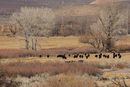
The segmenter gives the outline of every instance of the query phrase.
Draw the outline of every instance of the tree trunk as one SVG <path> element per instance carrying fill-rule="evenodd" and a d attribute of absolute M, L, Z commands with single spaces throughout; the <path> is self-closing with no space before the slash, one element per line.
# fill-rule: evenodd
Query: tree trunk
<path fill-rule="evenodd" d="M 106 48 L 109 52 L 111 49 L 112 45 L 111 41 L 111 37 L 109 36 L 107 36 L 107 41 Z"/>
<path fill-rule="evenodd" d="M 31 38 L 32 44 L 32 50 L 34 50 L 34 43 L 32 42 L 34 42 L 33 39 L 34 38 Z"/>
<path fill-rule="evenodd" d="M 37 50 L 37 37 L 35 37 L 35 50 Z"/>
<path fill-rule="evenodd" d="M 29 42 L 27 38 L 25 41 L 26 44 L 25 45 L 26 49 L 29 49 Z"/>

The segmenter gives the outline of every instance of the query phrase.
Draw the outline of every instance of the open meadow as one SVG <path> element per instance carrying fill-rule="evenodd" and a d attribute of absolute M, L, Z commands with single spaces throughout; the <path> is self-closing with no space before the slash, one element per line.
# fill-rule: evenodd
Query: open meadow
<path fill-rule="evenodd" d="M 21 47 L 24 47 L 24 41 L 20 40 L 17 39 L 13 37 L 9 38 L 5 37 L 4 38 L 0 38 L 0 55 L 1 57 L 0 62 L 2 72 L 7 72 L 5 73 L 1 73 L 0 75 L 2 75 L 6 77 L 11 77 L 9 78 L 5 78 L 14 82 L 11 85 L 17 86 L 17 84 L 20 84 L 20 87 L 57 87 L 56 84 L 59 87 L 74 87 L 74 84 L 78 87 L 81 85 L 83 87 L 117 87 L 119 86 L 115 84 L 118 83 L 122 85 L 121 87 L 125 84 L 130 85 L 130 74 L 128 70 L 130 69 L 130 53 L 128 49 L 130 49 L 130 36 L 126 36 L 121 40 L 116 43 L 115 49 L 119 49 L 114 53 L 120 53 L 121 57 L 121 58 L 115 57 L 117 58 L 113 58 L 113 53 L 106 52 L 102 52 L 102 55 L 109 55 L 109 58 L 102 57 L 102 58 L 95 57 L 95 55 L 99 55 L 101 54 L 98 50 L 94 49 L 91 45 L 85 44 L 79 42 L 79 37 L 75 36 L 64 37 L 58 36 L 60 37 L 51 37 L 47 38 L 41 37 L 39 39 L 40 50 L 36 51 L 32 51 L 30 50 L 28 51 Z M 63 59 L 62 57 L 58 57 L 56 56 L 61 54 L 61 55 L 65 54 L 67 59 Z M 125 70 L 121 72 L 109 72 L 109 70 L 123 70 Z M 83 55 L 83 59 L 79 56 L 76 58 L 73 57 L 78 54 Z M 2 84 L 6 84 L 6 85 L 11 83 L 6 81 L 5 79 L 5 83 Z M 86 82 L 88 79 L 92 81 L 92 83 Z M 88 58 L 84 55 L 89 55 L 87 54 L 91 55 Z M 108 70 L 108 72 L 104 72 L 104 70 Z M 122 51 L 126 49 L 128 50 L 124 51 Z M 121 78 L 125 78 L 125 80 L 123 79 Z M 19 55 L 22 54 L 24 55 Z"/>
<path fill-rule="evenodd" d="M 130 0 L 0 0 L 0 87 L 130 87 L 130 7 Z"/>

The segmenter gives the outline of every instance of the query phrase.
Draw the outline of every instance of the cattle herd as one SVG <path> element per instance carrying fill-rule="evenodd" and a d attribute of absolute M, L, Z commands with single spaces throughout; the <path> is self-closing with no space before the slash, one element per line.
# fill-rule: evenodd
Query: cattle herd
<path fill-rule="evenodd" d="M 72 56 L 74 58 L 84 58 L 89 59 L 90 55 L 88 52 L 88 54 L 84 53 L 86 54 L 77 54 L 71 55 L 69 54 L 65 55 L 67 54 L 61 55 L 57 55 L 57 58 L 67 59 L 67 55 L 68 57 Z M 108 60 L 110 57 L 110 55 L 106 55 L 106 54 L 101 53 L 99 54 L 95 54 L 95 58 L 99 58 L 99 59 L 103 58 L 107 58 Z M 117 58 L 116 57 L 120 59 L 122 57 L 120 53 L 113 53 L 113 59 Z M 48 58 L 51 56 L 49 55 L 45 56 Z M 42 55 L 38 56 L 41 57 L 42 57 Z"/>

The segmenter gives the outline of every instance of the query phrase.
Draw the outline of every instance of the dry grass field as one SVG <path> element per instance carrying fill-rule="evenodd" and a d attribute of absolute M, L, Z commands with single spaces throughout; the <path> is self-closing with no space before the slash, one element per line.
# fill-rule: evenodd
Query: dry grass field
<path fill-rule="evenodd" d="M 78 37 L 74 36 L 71 36 L 67 37 L 55 37 L 43 38 L 45 37 L 39 38 L 40 49 L 56 48 L 59 47 L 79 47 L 90 46 L 91 48 L 91 45 L 82 43 L 79 43 L 79 38 L 81 37 L 76 36 Z M 22 49 L 20 48 L 24 47 L 24 42 L 25 41 L 14 38 L 0 38 L 0 49 Z M 114 59 L 112 58 L 112 54 L 110 53 L 102 53 L 105 54 L 109 54 L 110 56 L 110 58 L 108 59 L 103 58 L 101 59 L 95 58 L 95 54 L 90 54 L 90 55 L 89 59 L 83 58 L 82 60 L 89 62 L 95 62 L 93 61 L 100 62 L 116 61 L 130 61 L 130 54 L 129 52 L 127 53 L 121 53 L 122 57 L 121 59 Z M 9 59 L 11 60 L 15 60 L 13 61 L 18 60 L 33 61 L 37 60 L 36 61 L 44 62 L 49 61 L 62 61 L 62 62 L 66 61 L 60 58 L 56 58 L 56 56 L 50 56 L 50 58 L 44 57 L 40 58 L 36 57 L 18 58 L 20 59 L 14 58 Z M 123 39 L 117 42 L 116 45 L 116 46 L 123 45 L 130 45 L 130 36 L 125 36 L 127 37 L 123 37 Z M 67 56 L 68 59 L 66 60 L 70 61 L 72 60 L 76 61 L 81 60 L 80 58 L 75 59 L 74 60 L 73 55 L 69 56 L 71 57 Z M 1 59 L 4 60 L 9 60 L 7 59 Z"/>
<path fill-rule="evenodd" d="M 19 65 L 20 69 L 24 70 L 29 74 L 33 72 L 34 73 L 38 71 L 39 70 L 37 69 L 42 70 L 39 68 L 40 66 L 39 62 L 40 63 L 47 64 L 46 63 L 46 62 L 51 61 L 52 63 L 52 66 L 55 66 L 55 64 L 53 64 L 53 62 L 56 63 L 59 61 L 59 62 L 63 63 L 66 61 L 74 61 L 78 62 L 80 60 L 84 60 L 82 61 L 92 64 L 94 64 L 101 65 L 97 67 L 101 70 L 103 69 L 100 67 L 105 67 L 110 66 L 110 70 L 126 69 L 130 68 L 130 52 L 121 53 L 121 59 L 117 58 L 113 59 L 113 54 L 111 53 L 102 52 L 103 54 L 110 55 L 110 57 L 109 59 L 105 58 L 101 58 L 101 59 L 95 57 L 96 54 L 91 54 L 90 52 L 90 56 L 87 60 L 84 55 L 84 58 L 73 58 L 74 54 L 71 54 L 71 56 L 69 56 L 66 54 L 67 59 L 57 58 L 56 55 L 51 55 L 48 59 L 46 56 L 38 57 L 31 57 L 13 58 L 8 58 L 0 59 L 0 62 L 4 64 L 5 63 L 13 62 L 9 65 L 13 66 L 14 65 Z M 44 37 L 39 38 L 39 41 L 40 49 L 46 49 L 44 50 L 50 49 L 48 52 L 52 52 L 50 48 L 59 48 L 57 49 L 68 47 L 74 48 L 77 50 L 79 50 L 78 46 L 79 48 L 80 46 L 83 50 L 83 47 L 91 47 L 91 45 L 87 44 L 79 43 L 79 38 L 81 37 L 72 36 L 68 36 L 70 37 L 56 37 L 42 38 Z M 0 38 L 0 49 L 23 49 L 24 45 L 25 45 L 23 40 L 21 40 L 14 38 L 7 38 L 3 37 L 5 38 Z M 81 85 L 80 80 L 81 78 L 81 81 L 89 81 L 85 79 L 86 77 L 91 80 L 95 83 L 96 82 L 98 86 L 94 86 L 93 83 L 90 83 L 90 86 L 87 87 L 107 87 L 108 84 L 109 86 L 108 87 L 112 87 L 111 84 L 112 84 L 111 80 L 105 80 L 107 81 L 101 80 L 96 80 L 97 77 L 85 76 L 84 77 L 78 76 L 80 77 L 79 82 L 77 85 Z M 60 77 L 57 78 L 57 76 L 51 76 L 47 78 L 50 80 L 47 80 L 48 84 L 44 87 L 56 87 L 52 85 L 54 84 L 61 85 L 62 86 L 55 86 L 58 87 L 63 87 L 64 81 L 67 84 L 71 84 L 71 82 L 68 83 L 68 75 L 63 75 L 64 77 L 61 81 L 63 84 L 59 84 L 59 79 Z M 36 79 L 33 77 L 39 78 L 43 78 L 42 76 L 40 77 L 41 76 L 37 77 L 35 76 L 30 78 L 26 78 L 26 81 L 23 81 L 24 77 L 18 77 L 14 80 L 19 81 L 23 82 L 22 83 L 22 87 L 23 85 L 27 85 L 24 87 L 29 87 L 29 86 L 30 84 L 32 85 L 31 79 L 35 80 Z M 121 46 L 126 46 L 126 49 L 130 44 L 130 36 L 125 36 L 127 37 L 121 37 L 124 38 L 116 43 L 117 48 L 118 46 L 123 48 L 125 48 Z M 126 77 L 130 76 L 129 73 L 111 73 L 105 72 L 107 73 L 102 73 L 104 74 L 100 77 L 113 78 L 115 77 L 113 76 L 119 76 Z M 42 87 L 41 81 L 39 80 L 37 80 L 37 85 L 36 84 L 30 87 Z M 15 72 L 12 67 L 8 68 L 10 69 L 7 69 L 8 73 Z M 57 71 L 61 69 L 62 72 L 62 68 L 57 64 L 56 66 L 61 68 L 54 68 L 54 70 L 56 69 Z M 130 79 L 125 79 L 126 82 L 129 86 L 130 84 Z M 24 63 L 29 63 L 28 66 L 29 70 L 24 66 Z M 36 61 L 36 65 L 35 66 L 35 70 L 32 66 Z M 53 83 L 51 85 L 53 86 L 47 86 L 50 85 L 49 82 Z M 76 78 L 78 77 L 74 78 L 72 75 L 72 79 L 78 79 Z M 16 71 L 18 72 L 17 70 L 17 66 L 15 66 Z M 82 68 L 82 72 L 84 72 L 84 68 Z M 66 65 L 64 65 L 63 68 L 66 68 Z M 48 67 L 46 67 L 44 68 L 48 70 Z M 53 68 L 49 68 L 50 70 L 52 69 L 53 71 Z M 57 74 L 60 76 L 61 76 L 61 74 Z M 17 79 L 21 79 L 22 80 L 17 80 Z M 115 87 L 119 87 L 117 86 L 112 86 Z M 85 54 L 79 53 L 83 55 Z M 5 64 L 5 68 L 7 65 Z M 92 69 L 90 68 L 88 67 L 88 69 Z M 74 87 L 76 86 L 72 86 L 70 87 Z M 85 87 L 87 86 L 83 86 L 81 87 Z M 105 70 L 108 69 L 107 67 Z M 52 49 L 53 51 L 55 50 L 53 49 Z M 85 82 L 81 83 L 84 84 L 84 83 Z M 40 86 L 37 86 L 38 84 Z M 87 48 L 90 49 L 92 48 Z M 99 54 L 101 53 L 96 53 Z M 115 65 L 114 67 L 112 66 Z M 73 73 L 73 68 L 72 71 Z M 31 70 L 33 71 L 28 71 Z M 56 79 L 58 80 L 53 80 Z M 76 81 L 78 80 L 73 80 Z M 62 51 L 64 51 L 63 49 Z M 0 52 L 2 52 L 1 50 Z M 75 72 L 77 72 L 76 70 Z M 65 85 L 64 87 L 66 87 Z M 16 61 L 16 64 L 15 63 Z M 23 65 L 20 65 L 21 64 Z M 6 68 L 5 69 L 6 71 Z"/>
<path fill-rule="evenodd" d="M 69 37 L 55 37 L 43 38 L 45 37 L 39 38 L 39 43 L 38 41 L 39 45 L 40 43 L 41 49 L 53 48 L 60 47 L 77 47 L 88 46 L 88 44 L 79 43 L 78 39 L 80 38 L 78 37 L 71 36 Z M 20 40 L 17 38 L 0 38 L 0 49 L 22 49 L 20 48 L 24 47 L 25 43 L 24 45 L 24 40 Z"/>
<path fill-rule="evenodd" d="M 79 43 L 79 38 L 81 37 L 76 36 L 72 36 L 64 37 L 58 36 L 60 37 L 53 37 L 45 38 L 43 37 L 39 38 L 39 42 L 38 42 L 40 46 L 40 49 L 54 48 L 59 47 L 77 47 L 90 46 L 89 44 Z M 19 38 L 8 38 L 4 37 L 6 38 L 2 37 L 4 38 L 0 38 L 0 49 L 22 49 L 20 48 L 24 47 L 25 43 L 24 45 L 24 40 L 19 40 Z M 116 43 L 116 46 L 121 45 L 130 45 L 130 36 L 126 36 L 121 38 L 123 39 L 119 41 Z"/>

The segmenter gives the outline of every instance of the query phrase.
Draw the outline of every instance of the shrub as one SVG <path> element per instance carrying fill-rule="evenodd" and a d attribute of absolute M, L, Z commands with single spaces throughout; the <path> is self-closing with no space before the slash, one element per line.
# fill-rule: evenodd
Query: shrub
<path fill-rule="evenodd" d="M 54 76 L 48 79 L 47 82 L 43 87 L 98 87 L 95 80 L 94 80 L 89 77 L 85 77 L 87 78 L 76 76 L 71 74 L 63 75 L 65 74 L 61 74 L 57 76 Z"/>
<path fill-rule="evenodd" d="M 114 87 L 130 87 L 130 85 L 126 84 L 128 83 L 126 82 L 124 77 L 116 77 L 115 79 L 111 80 L 112 83 Z"/>
<path fill-rule="evenodd" d="M 100 70 L 95 66 L 85 63 L 71 63 L 71 64 L 56 62 L 48 62 L 44 63 L 36 62 L 37 61 L 33 62 L 22 62 L 18 61 L 20 62 L 16 62 L 1 64 L 2 68 L 2 69 L 6 74 L 9 77 L 17 77 L 15 76 L 19 75 L 27 77 L 30 77 L 35 75 L 38 74 L 38 75 L 44 73 L 49 73 L 51 75 L 56 75 L 62 73 L 66 74 L 69 73 L 75 74 L 82 75 L 86 73 L 89 75 L 103 74 L 102 73 L 102 71 Z"/>
<path fill-rule="evenodd" d="M 66 54 L 81 53 L 96 53 L 99 51 L 97 49 L 89 47 L 74 47 L 76 48 L 70 47 L 61 47 L 59 48 L 55 48 L 45 49 L 34 51 L 36 50 L 25 50 L 11 49 L 0 49 L 0 59 L 5 58 L 13 58 L 28 57 L 39 57 L 39 55 L 45 56 L 48 55 L 55 55 L 67 53 Z"/>
<path fill-rule="evenodd" d="M 115 46 L 113 49 L 116 51 L 121 52 L 130 51 L 130 45 L 118 45 L 120 46 Z"/>

